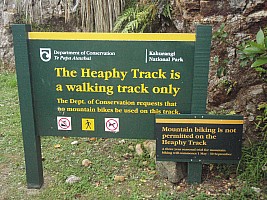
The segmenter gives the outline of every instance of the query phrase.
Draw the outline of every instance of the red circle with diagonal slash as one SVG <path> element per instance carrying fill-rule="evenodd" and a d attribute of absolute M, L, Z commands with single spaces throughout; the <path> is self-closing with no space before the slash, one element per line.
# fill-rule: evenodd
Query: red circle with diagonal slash
<path fill-rule="evenodd" d="M 70 121 L 66 118 L 60 118 L 60 120 L 58 122 L 59 127 L 63 129 L 68 129 L 70 126 Z"/>
<path fill-rule="evenodd" d="M 111 131 L 115 131 L 118 127 L 118 122 L 117 121 L 113 119 L 109 119 L 106 123 L 106 128 L 110 130 Z M 111 123 L 112 124 L 111 128 L 112 127 L 111 129 L 110 127 Z"/>

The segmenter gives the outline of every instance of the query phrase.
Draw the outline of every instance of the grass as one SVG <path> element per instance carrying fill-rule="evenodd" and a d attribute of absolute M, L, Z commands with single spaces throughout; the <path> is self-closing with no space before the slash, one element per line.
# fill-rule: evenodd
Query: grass
<path fill-rule="evenodd" d="M 240 178 L 242 178 L 246 180 L 252 185 L 257 186 L 260 181 L 262 180 L 265 175 L 264 172 L 266 173 L 266 171 L 263 171 L 263 167 L 267 165 L 267 153 L 266 155 L 267 149 L 267 141 L 262 141 L 260 142 L 251 146 L 252 147 L 247 147 L 243 148 L 244 155 L 243 155 L 239 169 L 241 171 Z"/>
<path fill-rule="evenodd" d="M 259 195 L 248 186 L 242 182 L 238 183 L 238 187 L 230 188 L 229 186 L 226 191 L 217 192 L 214 188 L 215 194 L 212 189 L 217 183 L 219 188 L 225 187 L 231 180 L 225 180 L 223 183 L 221 178 L 209 180 L 199 185 L 174 185 L 160 177 L 156 169 L 155 160 L 150 158 L 147 153 L 142 156 L 138 156 L 128 148 L 144 141 L 140 140 L 104 139 L 76 138 L 48 137 L 41 137 L 42 145 L 42 152 L 45 183 L 41 190 L 27 189 L 22 137 L 21 130 L 16 78 L 15 74 L 11 73 L 0 73 L 0 141 L 0 169 L 1 173 L 0 180 L 0 199 L 30 200 L 52 199 L 120 199 L 130 200 L 149 199 L 170 200 L 179 199 L 183 200 L 190 199 L 198 200 L 211 199 L 258 199 Z M 81 181 L 71 185 L 64 182 L 71 174 L 80 177 Z M 88 168 L 81 165 L 83 159 L 89 159 L 92 163 Z M 126 181 L 120 182 L 114 181 L 114 176 L 124 176 Z M 79 141 L 78 145 L 70 144 L 75 140 Z M 212 195 L 208 192 L 211 191 Z"/>

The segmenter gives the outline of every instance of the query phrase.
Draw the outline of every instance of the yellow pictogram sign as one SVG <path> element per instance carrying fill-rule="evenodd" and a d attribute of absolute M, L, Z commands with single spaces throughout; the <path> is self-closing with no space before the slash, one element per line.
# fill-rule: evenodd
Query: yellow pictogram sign
<path fill-rule="evenodd" d="M 89 131 L 95 131 L 95 126 L 94 119 L 88 118 L 82 118 L 82 130 Z"/>

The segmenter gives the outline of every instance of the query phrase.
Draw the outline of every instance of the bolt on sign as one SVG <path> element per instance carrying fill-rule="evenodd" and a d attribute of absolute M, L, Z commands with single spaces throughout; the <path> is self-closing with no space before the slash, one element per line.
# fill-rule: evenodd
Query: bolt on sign
<path fill-rule="evenodd" d="M 195 113 L 205 113 L 207 91 L 210 50 L 211 26 L 197 26 L 196 33 L 162 33 L 158 34 L 152 33 L 137 34 L 103 33 L 72 33 L 50 32 L 31 32 L 30 25 L 13 25 L 14 46 L 23 132 L 28 188 L 40 188 L 43 182 L 40 141 L 40 136 L 67 136 L 117 138 L 134 138 L 155 139 L 154 127 L 156 114 L 176 115 L 182 113 L 186 114 Z"/>

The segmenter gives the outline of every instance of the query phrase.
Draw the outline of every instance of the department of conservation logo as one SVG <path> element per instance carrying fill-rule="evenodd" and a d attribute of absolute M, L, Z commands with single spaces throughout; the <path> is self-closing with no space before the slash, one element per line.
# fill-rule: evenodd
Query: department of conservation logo
<path fill-rule="evenodd" d="M 40 57 L 42 61 L 47 62 L 51 60 L 51 48 L 40 48 Z"/>

